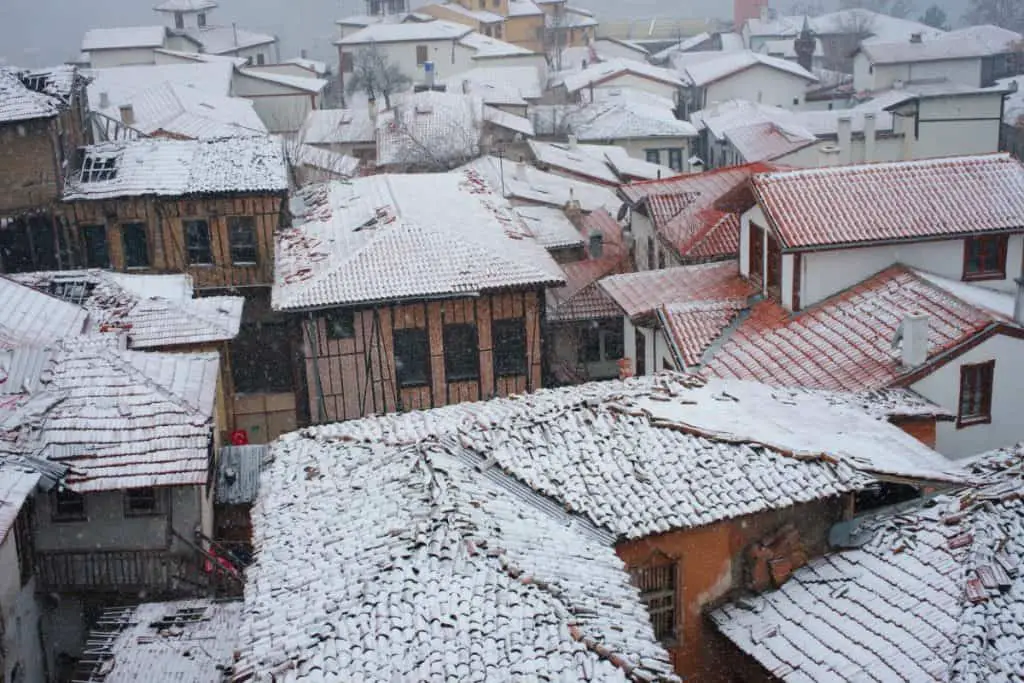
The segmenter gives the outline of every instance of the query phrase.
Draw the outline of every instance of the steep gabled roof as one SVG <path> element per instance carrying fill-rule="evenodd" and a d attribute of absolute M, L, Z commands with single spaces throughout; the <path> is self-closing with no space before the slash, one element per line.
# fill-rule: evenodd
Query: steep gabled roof
<path fill-rule="evenodd" d="M 564 322 L 614 317 L 618 317 L 621 313 L 616 304 L 598 284 L 600 279 L 611 274 L 624 272 L 630 269 L 629 253 L 622 238 L 622 227 L 607 211 L 600 209 L 580 218 L 579 234 L 587 240 L 593 235 L 600 235 L 602 239 L 602 254 L 598 257 L 591 257 L 560 265 L 567 281 L 565 286 L 547 290 L 547 321 L 552 322 Z"/>
<path fill-rule="evenodd" d="M 966 464 L 982 485 L 942 495 L 893 511 L 857 520 L 850 534 L 850 547 L 811 561 L 777 590 L 726 605 L 710 615 L 721 632 L 777 679 L 790 682 L 827 679 L 925 681 L 1016 680 L 1024 669 L 1024 652 L 1020 647 L 1024 608 L 1024 575 L 1017 570 L 1024 560 L 1024 491 L 1021 470 L 1024 451 L 1020 446 L 981 455 Z"/>
<path fill-rule="evenodd" d="M 818 81 L 817 77 L 796 63 L 767 55 L 746 50 L 738 52 L 721 52 L 698 56 L 697 53 L 678 53 L 673 56 L 673 64 L 682 74 L 688 85 L 703 87 L 756 66 L 764 66 L 812 82 Z"/>
<path fill-rule="evenodd" d="M 984 155 L 773 172 L 754 175 L 753 186 L 759 203 L 784 249 L 827 248 L 882 242 L 937 239 L 991 232 L 1024 231 L 1024 164 L 1006 154 Z"/>
<path fill-rule="evenodd" d="M 466 170 L 444 174 L 384 175 L 354 179 L 350 182 L 311 186 L 301 191 L 295 203 L 296 227 L 278 231 L 277 239 L 273 304 L 276 310 L 294 310 L 444 296 L 465 296 L 512 287 L 540 288 L 564 282 L 556 264 L 506 203 L 477 172 Z"/>
<path fill-rule="evenodd" d="M 45 346 L 64 338 L 78 336 L 85 330 L 88 317 L 86 309 L 29 287 L 5 276 L 0 276 L 0 350 L 21 346 Z"/>
<path fill-rule="evenodd" d="M 675 72 L 655 66 L 632 60 L 617 59 L 598 63 L 564 77 L 563 82 L 567 91 L 574 93 L 592 85 L 599 85 L 620 76 L 629 75 L 660 83 L 673 87 L 682 87 L 683 82 Z"/>
<path fill-rule="evenodd" d="M 59 114 L 64 107 L 64 102 L 58 97 L 42 92 L 37 92 L 29 88 L 21 78 L 21 72 L 11 68 L 0 66 L 0 124 L 13 123 L 35 119 L 50 118 Z"/>

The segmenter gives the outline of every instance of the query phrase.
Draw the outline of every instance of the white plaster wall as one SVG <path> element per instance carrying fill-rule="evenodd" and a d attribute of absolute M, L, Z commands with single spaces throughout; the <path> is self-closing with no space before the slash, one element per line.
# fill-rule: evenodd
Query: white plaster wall
<path fill-rule="evenodd" d="M 708 85 L 705 89 L 704 104 L 709 105 L 713 102 L 723 102 L 735 99 L 742 99 L 790 109 L 802 107 L 808 81 L 793 74 L 763 65 L 757 65 Z"/>
<path fill-rule="evenodd" d="M 875 65 L 872 82 L 873 89 L 878 90 L 890 88 L 897 81 L 909 82 L 936 79 L 944 79 L 967 86 L 976 87 L 981 86 L 981 58 L 976 58 L 956 60 L 949 60 L 888 65 Z"/>
<path fill-rule="evenodd" d="M 870 91 L 874 90 L 875 77 L 872 71 L 870 62 L 866 55 L 862 52 L 858 52 L 854 58 L 853 63 L 853 84 L 855 92 Z"/>
<path fill-rule="evenodd" d="M 749 277 L 750 273 L 750 254 L 749 229 L 751 222 L 763 229 L 767 224 L 766 218 L 760 206 L 756 205 L 741 216 L 740 255 L 740 272 L 743 277 Z M 761 272 L 764 273 L 764 262 L 767 256 L 766 254 L 767 250 L 764 248 L 765 255 L 762 261 L 762 268 Z"/>
<path fill-rule="evenodd" d="M 654 265 L 649 264 L 647 260 L 648 252 L 647 242 L 654 237 L 654 233 L 653 224 L 647 216 L 643 215 L 635 211 L 632 214 L 632 232 L 635 240 L 636 250 L 636 268 L 641 271 L 654 269 Z"/>
<path fill-rule="evenodd" d="M 689 168 L 688 160 L 691 155 L 690 148 L 690 138 L 682 137 L 659 137 L 655 138 L 620 138 L 611 140 L 609 144 L 620 146 L 624 148 L 630 157 L 646 161 L 646 149 L 657 149 L 662 150 L 660 164 L 668 166 L 668 153 L 664 150 L 677 148 L 681 150 L 682 164 L 683 162 L 682 172 L 687 172 Z"/>
<path fill-rule="evenodd" d="M 1021 418 L 1020 396 L 1024 396 L 1024 340 L 997 334 L 910 387 L 926 398 L 955 413 L 958 409 L 960 377 L 960 369 L 963 365 L 995 360 L 991 424 L 980 424 L 958 429 L 955 422 L 939 422 L 937 430 L 936 450 L 951 458 L 961 458 L 992 449 L 1009 446 L 1024 440 L 1024 422 Z"/>
<path fill-rule="evenodd" d="M 155 64 L 155 57 L 153 48 L 129 48 L 127 49 L 114 49 L 94 51 L 89 53 L 89 62 L 91 67 L 96 69 L 122 66 Z"/>
<path fill-rule="evenodd" d="M 475 52 L 450 39 L 444 40 L 424 41 L 379 42 L 375 44 L 386 60 L 394 64 L 415 84 L 425 83 L 425 73 L 422 65 L 417 64 L 417 46 L 427 45 L 428 59 L 434 63 L 436 82 L 478 66 L 472 58 Z M 360 45 L 344 45 L 342 50 L 353 53 L 354 59 L 358 59 Z"/>
<path fill-rule="evenodd" d="M 34 594 L 34 579 L 30 579 L 23 588 L 20 579 L 16 543 L 13 531 L 7 534 L 0 546 L 0 617 L 3 623 L 2 641 L 3 645 L 2 671 L 5 681 L 17 681 L 32 682 L 45 680 L 42 649 L 39 637 L 40 610 Z M 13 675 L 17 667 L 20 672 L 18 679 Z"/>
<path fill-rule="evenodd" d="M 782 280 L 781 303 L 783 307 L 790 311 L 793 311 L 793 305 L 795 262 L 795 258 L 793 254 L 782 254 L 782 268 L 781 272 Z"/>
<path fill-rule="evenodd" d="M 679 91 L 677 86 L 656 81 L 629 73 L 624 73 L 595 85 L 595 89 L 606 89 L 604 90 L 627 88 L 653 94 L 678 103 Z M 589 88 L 585 87 L 580 92 L 581 101 L 590 101 Z"/>
<path fill-rule="evenodd" d="M 470 68 L 477 67 L 487 68 L 494 67 L 515 67 L 534 66 L 541 78 L 541 84 L 546 83 L 548 75 L 548 65 L 545 56 L 540 53 L 532 53 L 501 56 L 471 56 L 472 63 Z"/>
<path fill-rule="evenodd" d="M 964 240 L 955 240 L 869 247 L 816 252 L 805 252 L 802 259 L 803 263 L 801 305 L 805 307 L 852 286 L 891 265 L 898 263 L 928 271 L 958 281 L 962 278 Z M 1008 292 L 1016 292 L 1014 279 L 1022 274 L 1022 256 L 1024 252 L 1024 235 L 1017 234 L 1009 237 L 1005 279 L 974 283 L 980 286 Z"/>
<path fill-rule="evenodd" d="M 898 161 L 902 159 L 903 138 L 887 136 L 876 138 L 873 159 L 866 159 L 866 151 L 863 138 L 859 137 L 853 140 L 851 146 L 853 163 L 871 162 Z M 820 148 L 830 142 L 823 140 L 817 143 L 775 160 L 777 163 L 802 168 L 815 168 L 821 166 L 821 159 Z"/>
<path fill-rule="evenodd" d="M 231 56 L 251 60 L 252 65 L 258 65 L 259 61 L 258 56 L 263 54 L 264 64 L 272 64 L 279 61 L 277 43 L 269 43 L 261 45 L 243 48 L 234 51 L 224 56 Z M 300 75 L 306 77 L 311 77 L 310 73 L 307 71 Z"/>

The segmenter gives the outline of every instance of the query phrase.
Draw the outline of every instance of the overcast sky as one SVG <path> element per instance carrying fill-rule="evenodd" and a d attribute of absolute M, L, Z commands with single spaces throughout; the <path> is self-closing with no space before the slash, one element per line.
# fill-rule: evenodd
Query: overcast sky
<path fill-rule="evenodd" d="M 95 27 L 146 25 L 159 23 L 159 17 L 151 8 L 158 0 L 0 0 L 0 58 L 13 65 L 41 66 L 59 62 L 77 55 L 84 30 Z M 363 0 L 220 0 L 220 6 L 211 17 L 211 22 L 226 25 L 235 22 L 242 27 L 278 35 L 281 40 L 281 57 L 297 56 L 300 49 L 307 49 L 311 57 L 334 61 L 336 57 L 331 42 L 335 37 L 334 19 L 360 12 L 364 6 Z M 732 0 L 574 0 L 575 4 L 591 9 L 602 18 L 647 18 L 655 16 L 677 16 L 686 18 L 731 17 Z M 957 7 L 952 18 L 960 16 L 964 0 L 940 0 Z M 915 19 L 932 0 L 917 0 Z M 792 0 L 773 0 L 773 4 L 785 9 Z M 414 0 L 413 5 L 424 4 Z"/>

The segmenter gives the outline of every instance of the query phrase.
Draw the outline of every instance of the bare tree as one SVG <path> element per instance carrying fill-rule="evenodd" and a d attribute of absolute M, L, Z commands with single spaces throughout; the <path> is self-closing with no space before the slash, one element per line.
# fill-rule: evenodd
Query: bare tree
<path fill-rule="evenodd" d="M 478 157 L 482 151 L 482 134 L 483 130 L 482 109 L 471 104 L 452 101 L 445 103 L 432 101 L 428 98 L 412 96 L 399 103 L 395 108 L 384 115 L 377 131 L 378 145 L 378 162 L 392 171 L 442 172 L 456 168 Z M 459 109 L 464 104 L 472 111 L 464 116 Z"/>
<path fill-rule="evenodd" d="M 972 25 L 989 24 L 1019 32 L 1024 33 L 1024 3 L 1019 0 L 971 0 L 968 9 L 963 18 L 965 22 Z"/>
<path fill-rule="evenodd" d="M 386 108 L 391 108 L 391 96 L 408 88 L 412 80 L 402 72 L 397 64 L 388 60 L 386 56 L 375 44 L 371 44 L 355 52 L 353 59 L 353 69 L 346 86 L 346 91 L 350 95 L 358 91 L 365 92 L 370 100 L 375 100 L 379 97 L 383 97 Z"/>
<path fill-rule="evenodd" d="M 920 17 L 919 22 L 937 29 L 944 30 L 949 30 L 949 26 L 947 13 L 938 5 L 934 4 L 929 6 L 922 16 Z"/>

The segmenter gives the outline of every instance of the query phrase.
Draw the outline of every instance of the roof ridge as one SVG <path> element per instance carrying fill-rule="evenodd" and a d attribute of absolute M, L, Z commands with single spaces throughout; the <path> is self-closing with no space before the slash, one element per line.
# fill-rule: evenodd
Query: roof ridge
<path fill-rule="evenodd" d="M 133 351 L 108 345 L 100 345 L 96 354 L 103 357 L 111 367 L 139 380 L 144 385 L 153 390 L 171 404 L 189 413 L 191 417 L 202 417 L 206 420 L 201 407 L 194 405 L 184 397 L 177 394 L 171 389 L 134 364 L 123 354 L 143 354 L 148 357 L 163 356 L 175 356 L 177 361 L 188 357 L 192 361 L 199 359 L 199 354 L 174 354 L 163 352 L 149 352 Z"/>

